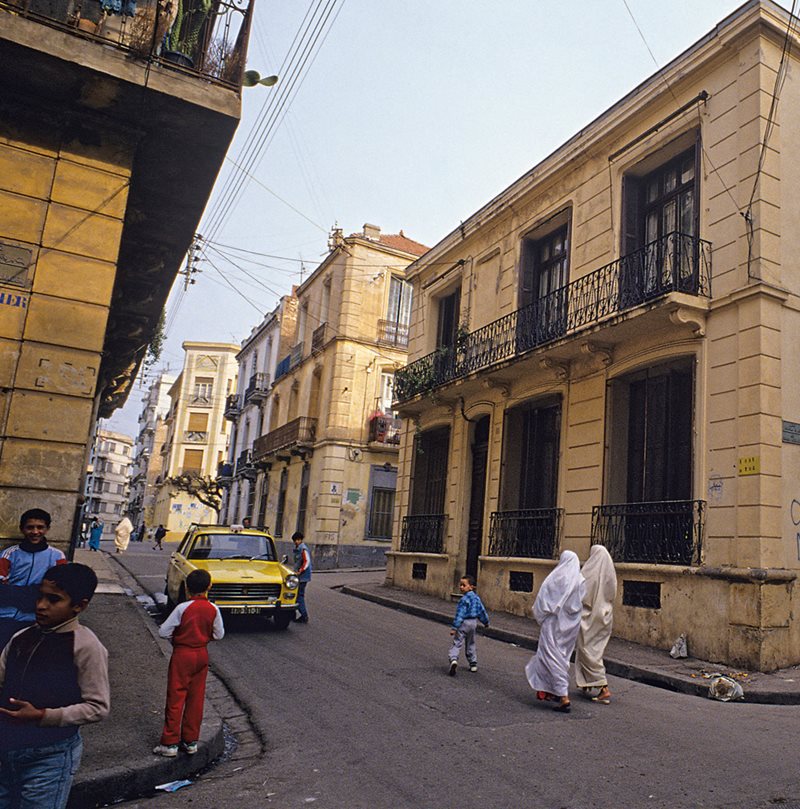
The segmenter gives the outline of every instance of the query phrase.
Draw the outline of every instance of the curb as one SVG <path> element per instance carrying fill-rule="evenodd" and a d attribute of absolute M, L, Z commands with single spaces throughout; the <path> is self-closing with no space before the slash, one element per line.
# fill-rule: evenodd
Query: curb
<path fill-rule="evenodd" d="M 670 691 L 697 697 L 708 698 L 709 686 L 704 682 L 688 677 L 635 665 L 607 656 L 604 661 L 608 673 L 614 676 Z M 350 585 L 345 585 L 338 589 L 345 594 L 416 616 L 441 623 L 451 624 L 453 614 L 396 600 L 389 597 L 366 591 Z M 740 704 L 800 705 L 800 692 L 758 691 L 746 691 L 745 698 Z M 538 645 L 537 640 L 532 637 L 510 630 L 498 628 L 491 626 L 479 629 L 481 635 L 535 651 Z"/>
<path fill-rule="evenodd" d="M 191 757 L 181 753 L 177 758 L 171 759 L 154 756 L 148 749 L 142 758 L 130 764 L 107 768 L 90 773 L 83 780 L 79 769 L 68 800 L 67 809 L 87 809 L 142 797 L 152 797 L 155 785 L 171 781 L 186 779 L 205 768 L 223 753 L 225 745 L 223 720 L 206 697 L 198 747 L 198 752 Z M 170 653 L 169 644 L 159 636 L 152 620 L 140 611 L 144 625 L 156 641 L 163 654 L 168 657 Z M 135 594 L 141 588 L 126 568 L 115 561 L 118 567 L 120 580 L 127 592 Z"/>

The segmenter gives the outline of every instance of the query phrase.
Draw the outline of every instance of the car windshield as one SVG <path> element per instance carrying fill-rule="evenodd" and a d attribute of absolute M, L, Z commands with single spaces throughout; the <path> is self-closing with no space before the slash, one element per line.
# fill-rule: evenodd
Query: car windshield
<path fill-rule="evenodd" d="M 260 560 L 275 561 L 274 548 L 268 538 L 263 536 L 233 533 L 229 534 L 203 534 L 198 536 L 189 551 L 187 559 L 251 559 L 257 556 Z"/>

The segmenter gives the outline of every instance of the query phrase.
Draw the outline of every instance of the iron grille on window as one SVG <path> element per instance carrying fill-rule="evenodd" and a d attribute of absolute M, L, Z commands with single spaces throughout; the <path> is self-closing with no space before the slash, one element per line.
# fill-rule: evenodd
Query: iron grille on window
<path fill-rule="evenodd" d="M 403 517 L 400 548 L 401 552 L 438 553 L 443 553 L 444 537 L 444 532 L 447 516 L 442 514 L 433 515 L 410 515 Z"/>
<path fill-rule="evenodd" d="M 390 539 L 392 535 L 392 521 L 395 498 L 395 490 L 375 487 L 372 491 L 368 529 L 368 535 L 373 538 Z"/>
<path fill-rule="evenodd" d="M 685 565 L 699 564 L 705 515 L 706 502 L 702 500 L 677 500 L 673 501 L 631 503 L 594 506 L 592 514 L 592 544 L 600 544 L 605 546 L 614 560 L 618 562 L 630 562 Z"/>
<path fill-rule="evenodd" d="M 491 513 L 488 555 L 527 558 L 555 558 L 559 551 L 563 509 L 557 508 L 546 508 L 496 512 Z"/>

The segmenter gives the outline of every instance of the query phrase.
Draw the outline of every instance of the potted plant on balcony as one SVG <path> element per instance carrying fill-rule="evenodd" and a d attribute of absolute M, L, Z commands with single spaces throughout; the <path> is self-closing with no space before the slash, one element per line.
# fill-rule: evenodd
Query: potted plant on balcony
<path fill-rule="evenodd" d="M 166 12 L 169 17 L 174 16 L 174 20 L 164 40 L 164 45 L 161 53 L 162 59 L 187 67 L 194 67 L 197 60 L 197 53 L 201 32 L 212 7 L 212 0 L 169 0 L 165 5 Z"/>

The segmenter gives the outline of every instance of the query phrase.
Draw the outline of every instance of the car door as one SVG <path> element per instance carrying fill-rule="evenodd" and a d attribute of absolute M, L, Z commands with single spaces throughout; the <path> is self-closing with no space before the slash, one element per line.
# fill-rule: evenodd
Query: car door
<path fill-rule="evenodd" d="M 186 558 L 188 550 L 192 543 L 194 537 L 188 533 L 181 542 L 177 550 L 171 555 L 168 566 L 167 575 L 167 595 L 173 602 L 178 603 L 180 588 L 183 583 L 188 572 L 187 568 L 192 569 Z"/>

